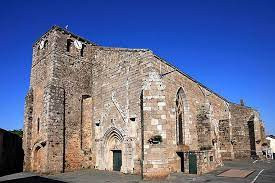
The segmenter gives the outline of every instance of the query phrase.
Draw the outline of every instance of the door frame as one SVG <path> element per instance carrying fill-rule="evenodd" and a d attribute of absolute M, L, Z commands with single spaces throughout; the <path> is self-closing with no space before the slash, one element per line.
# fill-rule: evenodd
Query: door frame
<path fill-rule="evenodd" d="M 185 153 L 181 151 L 182 152 L 177 152 L 175 153 L 179 156 L 177 157 L 180 157 L 180 172 L 184 173 L 185 171 L 185 158 L 184 157 Z"/>

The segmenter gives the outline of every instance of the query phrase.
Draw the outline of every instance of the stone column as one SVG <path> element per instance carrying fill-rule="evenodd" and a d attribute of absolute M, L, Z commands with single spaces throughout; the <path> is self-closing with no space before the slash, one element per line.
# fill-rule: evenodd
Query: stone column
<path fill-rule="evenodd" d="M 166 120 L 166 106 L 165 95 L 164 91 L 165 87 L 160 76 L 158 72 L 150 72 L 148 77 L 145 82 L 143 88 L 143 106 L 144 128 L 144 154 L 143 171 L 144 179 L 156 179 L 166 177 L 170 173 L 168 165 L 168 159 L 166 134 L 167 127 Z M 163 142 L 157 143 L 151 141 L 154 136 L 161 136 Z"/>
<path fill-rule="evenodd" d="M 52 84 L 46 85 L 44 96 L 44 114 L 46 118 L 47 128 L 46 132 L 48 141 L 47 148 L 47 165 L 48 171 L 52 173 L 57 172 L 64 172 L 64 167 L 65 143 L 64 139 L 65 135 L 64 127 L 65 121 L 65 93 L 63 88 L 59 86 Z"/>
<path fill-rule="evenodd" d="M 32 129 L 33 111 L 33 92 L 32 87 L 28 92 L 26 96 L 25 101 L 24 121 L 23 140 L 24 159 L 24 171 L 31 171 L 31 140 L 32 136 L 31 133 Z"/>
<path fill-rule="evenodd" d="M 254 111 L 254 116 L 255 114 L 254 121 L 254 127 L 255 137 L 256 153 L 258 157 L 263 158 L 262 145 L 263 141 L 262 143 L 261 130 L 261 126 L 260 117 L 258 113 Z"/>

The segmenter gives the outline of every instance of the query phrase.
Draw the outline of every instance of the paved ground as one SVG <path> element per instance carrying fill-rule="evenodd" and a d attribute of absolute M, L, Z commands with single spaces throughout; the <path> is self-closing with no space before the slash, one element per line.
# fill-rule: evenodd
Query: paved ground
<path fill-rule="evenodd" d="M 202 176 L 190 175 L 186 175 L 178 173 L 176 174 L 172 174 L 167 180 L 161 181 L 142 181 L 139 176 L 133 175 L 126 175 L 116 172 L 110 172 L 94 170 L 84 170 L 75 172 L 71 172 L 60 174 L 53 175 L 49 176 L 40 176 L 36 174 L 26 173 L 19 173 L 6 176 L 0 177 L 0 182 L 11 183 L 30 183 L 34 182 L 49 183 L 114 183 L 121 183 L 156 182 L 162 182 L 166 183 L 169 182 L 200 183 L 252 183 L 275 183 L 275 160 L 271 161 L 255 161 L 257 162 L 252 161 L 243 161 L 225 162 L 224 166 L 211 173 Z M 218 177 L 217 175 L 229 169 L 233 169 L 250 170 L 254 171 L 252 174 L 245 178 L 240 178 Z M 256 176 L 257 180 L 255 181 Z"/>
<path fill-rule="evenodd" d="M 181 174 L 174 174 L 170 176 L 169 180 L 172 182 L 181 182 L 190 183 L 188 182 L 197 183 L 204 183 L 208 182 L 215 183 L 265 183 L 275 183 L 275 161 L 265 161 L 267 160 L 261 161 L 255 161 L 257 162 L 250 160 L 252 161 L 243 161 L 225 162 L 223 167 L 217 169 L 217 170 L 202 176 L 184 176 Z M 218 177 L 219 174 L 230 169 L 250 170 L 255 171 L 247 177 L 245 178 L 238 178 L 222 177 Z M 261 172 L 260 176 L 258 174 Z M 256 176 L 258 178 L 255 180 Z"/>

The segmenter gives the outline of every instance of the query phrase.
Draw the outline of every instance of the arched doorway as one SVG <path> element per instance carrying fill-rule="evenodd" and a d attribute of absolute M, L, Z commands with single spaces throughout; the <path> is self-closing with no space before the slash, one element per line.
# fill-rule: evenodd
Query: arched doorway
<path fill-rule="evenodd" d="M 118 129 L 113 127 L 106 131 L 105 136 L 105 154 L 106 152 L 105 161 L 106 165 L 105 169 L 113 171 L 121 171 L 121 168 L 123 164 L 123 143 L 123 139 L 122 135 Z"/>
<path fill-rule="evenodd" d="M 33 171 L 36 172 L 42 172 L 42 161 L 44 157 L 43 156 L 43 147 L 41 146 L 37 146 L 34 151 L 33 156 Z"/>
<path fill-rule="evenodd" d="M 45 150 L 46 142 L 44 141 L 40 142 L 35 144 L 33 147 L 34 151 L 33 149 L 32 156 L 32 170 L 35 172 L 41 172 L 45 171 L 44 168 L 46 156 L 45 154 Z"/>

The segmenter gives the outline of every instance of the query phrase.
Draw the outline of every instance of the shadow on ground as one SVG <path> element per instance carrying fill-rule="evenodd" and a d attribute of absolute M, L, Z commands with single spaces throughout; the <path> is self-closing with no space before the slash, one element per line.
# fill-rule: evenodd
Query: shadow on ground
<path fill-rule="evenodd" d="M 15 179 L 1 182 L 4 183 L 64 183 L 66 182 L 50 179 L 38 176 L 33 176 L 31 177 L 30 177 Z"/>

